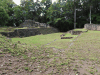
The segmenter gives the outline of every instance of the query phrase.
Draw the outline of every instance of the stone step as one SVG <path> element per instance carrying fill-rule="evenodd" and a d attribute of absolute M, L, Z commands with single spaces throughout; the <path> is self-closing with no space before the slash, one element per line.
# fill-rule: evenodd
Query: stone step
<path fill-rule="evenodd" d="M 61 37 L 61 39 L 72 39 L 74 37 Z"/>

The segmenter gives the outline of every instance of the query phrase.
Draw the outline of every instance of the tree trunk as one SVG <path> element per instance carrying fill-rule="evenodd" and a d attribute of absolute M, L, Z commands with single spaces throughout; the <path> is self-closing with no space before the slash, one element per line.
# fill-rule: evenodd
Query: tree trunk
<path fill-rule="evenodd" d="M 91 23 L 91 5 L 90 7 L 90 25 Z"/>
<path fill-rule="evenodd" d="M 74 29 L 76 29 L 76 5 L 75 4 L 76 0 L 74 0 Z"/>

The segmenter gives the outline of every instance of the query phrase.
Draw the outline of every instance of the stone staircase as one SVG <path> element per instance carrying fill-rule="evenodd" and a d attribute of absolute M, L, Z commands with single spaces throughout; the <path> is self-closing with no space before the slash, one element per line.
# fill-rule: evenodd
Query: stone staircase
<path fill-rule="evenodd" d="M 89 30 L 83 31 L 79 31 L 72 30 L 68 31 L 68 32 L 63 34 L 60 36 L 62 40 L 63 39 L 72 39 L 74 37 L 65 37 L 66 34 L 69 33 L 72 35 L 80 35 L 80 34 L 88 31 Z"/>

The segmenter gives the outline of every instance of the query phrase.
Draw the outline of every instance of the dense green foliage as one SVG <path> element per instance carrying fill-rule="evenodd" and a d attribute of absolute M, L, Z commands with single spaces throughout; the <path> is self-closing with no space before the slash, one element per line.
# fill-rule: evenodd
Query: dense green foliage
<path fill-rule="evenodd" d="M 7 24 L 7 21 L 9 17 L 5 9 L 1 6 L 0 7 L 0 25 L 4 25 Z"/>
<path fill-rule="evenodd" d="M 0 0 L 0 10 L 3 10 L 1 11 L 0 12 L 0 16 L 1 14 L 0 18 L 0 20 L 1 18 L 0 23 L 3 27 L 4 25 L 9 26 L 15 26 L 13 25 L 19 26 L 20 24 L 21 23 L 28 19 L 29 19 L 49 24 L 54 27 L 58 28 L 61 31 L 66 31 L 70 29 L 73 29 L 74 27 L 74 8 L 76 5 L 76 25 L 77 29 L 78 27 L 82 27 L 85 25 L 83 24 L 89 23 L 90 5 L 92 9 L 91 11 L 92 23 L 100 24 L 100 0 L 81 0 L 81 3 L 80 0 L 76 0 L 76 2 L 75 2 L 72 0 L 68 0 L 67 2 L 63 1 L 61 2 L 60 0 L 56 3 L 51 4 L 50 0 L 43 0 L 40 2 L 33 2 L 30 0 L 31 1 L 26 1 L 21 4 L 21 6 L 18 6 L 13 3 L 13 2 L 6 0 Z"/>
<path fill-rule="evenodd" d="M 85 13 L 84 17 L 85 16 L 88 20 L 89 16 L 90 12 L 89 14 L 90 10 L 90 5 L 91 7 L 91 11 L 92 23 L 99 24 L 100 24 L 100 0 L 89 0 L 86 2 L 83 1 L 87 1 L 85 0 L 82 1 L 84 2 L 83 5 L 83 13 Z"/>
<path fill-rule="evenodd" d="M 49 22 L 47 23 L 49 23 L 53 26 L 56 27 L 61 31 L 65 31 L 69 29 L 72 29 L 73 27 L 73 9 L 69 9 L 73 7 L 73 4 L 72 3 L 70 4 L 62 2 L 63 3 L 55 3 L 51 5 L 47 11 L 47 15 L 48 13 L 47 18 L 49 18 Z"/>

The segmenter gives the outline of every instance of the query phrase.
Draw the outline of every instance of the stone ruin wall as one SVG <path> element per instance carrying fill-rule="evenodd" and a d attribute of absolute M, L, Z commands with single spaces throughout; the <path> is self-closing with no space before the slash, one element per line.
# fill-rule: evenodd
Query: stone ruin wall
<path fill-rule="evenodd" d="M 20 27 L 31 27 L 33 22 L 35 21 L 29 20 L 25 20 L 24 22 L 20 24 Z"/>
<path fill-rule="evenodd" d="M 15 32 L 1 32 L 2 35 L 9 37 L 25 37 L 32 36 L 40 34 L 39 30 L 34 28 L 35 29 L 17 29 L 13 31 Z"/>
<path fill-rule="evenodd" d="M 84 28 L 90 30 L 95 30 L 100 31 L 100 24 L 86 24 L 85 23 Z"/>
<path fill-rule="evenodd" d="M 20 27 L 42 27 L 47 28 L 45 27 L 50 27 L 49 24 L 36 22 L 32 20 L 24 20 L 26 21 L 21 24 L 20 23 Z"/>
<path fill-rule="evenodd" d="M 0 32 L 0 34 L 4 35 L 4 36 L 7 36 L 7 37 L 13 38 L 13 37 L 29 37 L 30 36 L 40 35 L 40 34 L 50 34 L 52 33 L 55 32 L 55 33 L 58 32 L 58 30 L 54 28 L 28 28 L 28 29 L 15 29 L 13 32 Z M 47 31 L 47 29 L 50 29 Z M 54 31 L 52 32 L 52 31 Z M 42 30 L 43 30 L 43 31 Z M 51 31 L 51 32 L 50 31 Z"/>
<path fill-rule="evenodd" d="M 25 37 L 37 35 L 41 34 L 40 30 L 42 29 L 46 31 L 48 29 L 46 28 L 50 26 L 49 25 L 45 23 L 41 23 L 30 20 L 24 20 L 26 21 L 19 25 L 21 26 L 18 27 L 22 27 L 20 28 L 25 27 L 29 27 L 26 29 L 17 29 L 13 31 L 15 32 L 0 32 L 0 34 L 1 34 L 8 37 Z M 50 27 L 52 31 L 57 31 L 58 33 L 58 30 L 52 27 Z M 34 28 L 36 27 L 41 27 L 39 28 Z M 51 33 L 50 31 L 49 33 Z"/>

